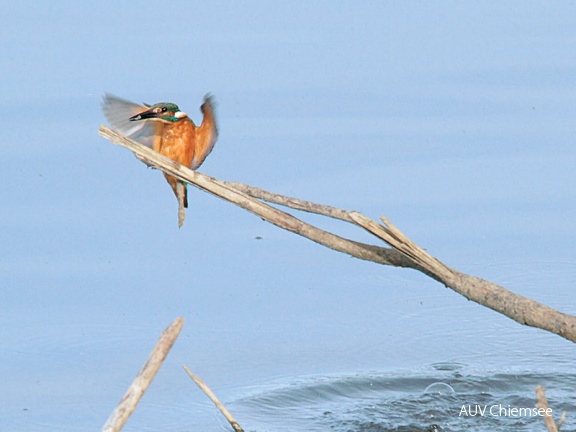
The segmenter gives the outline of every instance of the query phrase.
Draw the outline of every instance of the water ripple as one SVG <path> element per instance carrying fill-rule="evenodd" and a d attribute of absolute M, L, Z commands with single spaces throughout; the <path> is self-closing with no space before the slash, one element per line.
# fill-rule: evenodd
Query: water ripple
<path fill-rule="evenodd" d="M 372 374 L 328 377 L 311 377 L 260 391 L 253 389 L 252 394 L 232 403 L 230 407 L 248 430 L 259 431 L 305 430 L 310 431 L 372 431 L 376 432 L 393 431 L 456 431 L 460 430 L 477 431 L 543 430 L 544 424 L 541 417 L 533 414 L 536 385 L 545 385 L 550 406 L 557 420 L 563 411 L 575 413 L 576 399 L 572 391 L 576 383 L 576 375 L 535 374 L 530 372 L 511 374 L 501 373 L 483 376 L 468 373 L 459 363 L 434 365 L 425 373 Z M 570 431 L 576 423 L 572 414 L 563 427 Z M 529 415 L 516 415 L 513 410 L 524 408 L 523 414 Z M 434 391 L 439 387 L 447 391 Z"/>

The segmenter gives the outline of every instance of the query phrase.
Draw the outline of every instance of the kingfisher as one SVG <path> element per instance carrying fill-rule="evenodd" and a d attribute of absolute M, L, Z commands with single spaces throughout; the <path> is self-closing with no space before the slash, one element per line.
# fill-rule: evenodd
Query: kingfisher
<path fill-rule="evenodd" d="M 134 140 L 153 149 L 157 152 L 193 170 L 197 169 L 211 152 L 217 139 L 218 133 L 214 110 L 214 101 L 210 95 L 206 95 L 200 108 L 203 118 L 200 126 L 196 126 L 186 113 L 180 110 L 176 104 L 169 102 L 163 102 L 152 105 L 146 104 L 140 105 L 108 93 L 103 96 L 102 109 L 105 116 L 113 128 Z M 188 207 L 186 183 L 180 181 L 174 177 L 164 173 L 165 178 L 173 190 L 179 204 L 179 227 L 181 227 L 184 219 L 184 208 Z M 145 163 L 146 159 L 138 158 Z"/>

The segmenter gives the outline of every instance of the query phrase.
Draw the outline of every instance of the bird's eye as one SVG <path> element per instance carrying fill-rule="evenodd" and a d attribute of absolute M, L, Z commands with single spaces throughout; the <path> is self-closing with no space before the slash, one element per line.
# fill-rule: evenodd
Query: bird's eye
<path fill-rule="evenodd" d="M 167 112 L 168 108 L 167 110 L 167 107 L 163 107 L 162 110 L 162 112 Z"/>

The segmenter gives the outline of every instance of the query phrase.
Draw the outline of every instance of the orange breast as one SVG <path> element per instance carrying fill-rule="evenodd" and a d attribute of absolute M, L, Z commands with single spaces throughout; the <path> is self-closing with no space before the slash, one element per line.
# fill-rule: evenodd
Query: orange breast
<path fill-rule="evenodd" d="M 161 142 L 159 144 L 158 152 L 167 157 L 189 168 L 194 156 L 195 126 L 187 117 L 172 124 L 168 124 L 164 125 Z"/>

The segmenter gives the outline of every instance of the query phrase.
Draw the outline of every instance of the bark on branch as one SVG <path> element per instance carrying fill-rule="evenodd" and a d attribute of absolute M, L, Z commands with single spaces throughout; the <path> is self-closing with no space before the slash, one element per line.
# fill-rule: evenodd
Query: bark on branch
<path fill-rule="evenodd" d="M 348 254 L 357 258 L 381 264 L 415 269 L 440 282 L 468 299 L 492 309 L 522 324 L 542 329 L 558 335 L 576 343 L 576 317 L 562 313 L 542 304 L 509 291 L 498 285 L 482 279 L 462 273 L 445 265 L 412 242 L 382 215 L 380 224 L 355 211 L 349 211 L 276 194 L 236 182 L 224 182 L 191 170 L 116 132 L 105 126 L 99 126 L 99 134 L 114 144 L 126 147 L 136 155 L 148 161 L 152 166 L 170 174 L 183 181 L 240 207 L 281 228 L 302 236 L 331 249 Z M 320 229 L 270 205 L 266 202 L 337 219 L 353 224 L 367 231 L 390 246 L 389 248 L 354 241 Z"/>

